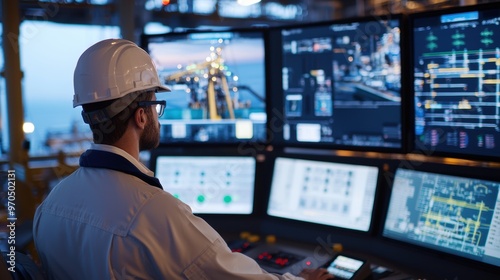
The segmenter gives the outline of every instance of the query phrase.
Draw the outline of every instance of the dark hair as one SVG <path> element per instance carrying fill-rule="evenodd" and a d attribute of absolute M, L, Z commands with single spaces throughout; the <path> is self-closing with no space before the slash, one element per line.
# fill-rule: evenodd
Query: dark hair
<path fill-rule="evenodd" d="M 133 100 L 131 104 L 109 120 L 95 124 L 89 124 L 91 130 L 93 135 L 93 141 L 97 144 L 106 144 L 111 145 L 118 141 L 125 133 L 130 118 L 137 109 L 137 102 L 152 100 L 155 92 L 153 91 L 149 91 L 139 95 Z M 100 110 L 112 105 L 117 100 L 111 100 L 100 102 L 81 105 L 85 112 Z M 143 108 L 147 114 L 151 114 L 152 110 L 151 106 L 147 106 Z"/>

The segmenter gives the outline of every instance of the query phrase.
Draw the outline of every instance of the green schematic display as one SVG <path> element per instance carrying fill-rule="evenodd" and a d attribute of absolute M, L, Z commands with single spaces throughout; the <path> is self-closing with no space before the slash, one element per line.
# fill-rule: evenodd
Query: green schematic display
<path fill-rule="evenodd" d="M 452 155 L 457 155 L 465 157 L 476 156 L 491 157 L 500 154 L 500 38 L 500 9 L 487 9 L 444 14 L 421 15 L 413 19 L 413 49 L 415 104 L 415 145 L 417 149 Z"/>
<path fill-rule="evenodd" d="M 173 156 L 161 155 L 156 158 L 156 164 L 155 173 L 165 190 L 191 207 L 193 213 L 202 214 L 251 214 L 253 210 L 254 187 L 256 163 L 255 158 L 251 157 L 237 156 Z"/>

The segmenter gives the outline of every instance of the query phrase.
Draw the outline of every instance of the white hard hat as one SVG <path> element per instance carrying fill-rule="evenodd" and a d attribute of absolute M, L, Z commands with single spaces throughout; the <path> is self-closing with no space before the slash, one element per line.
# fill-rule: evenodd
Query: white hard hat
<path fill-rule="evenodd" d="M 76 66 L 74 74 L 74 92 L 73 107 L 85 104 L 93 103 L 116 99 L 123 97 L 131 93 L 143 92 L 151 90 L 162 91 L 169 91 L 171 90 L 161 84 L 159 78 L 155 65 L 148 53 L 130 41 L 122 39 L 108 39 L 99 42 L 88 48 L 80 57 Z"/>

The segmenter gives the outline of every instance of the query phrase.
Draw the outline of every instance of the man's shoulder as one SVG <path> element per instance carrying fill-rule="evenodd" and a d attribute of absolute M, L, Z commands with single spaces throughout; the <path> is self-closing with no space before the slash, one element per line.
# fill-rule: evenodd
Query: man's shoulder
<path fill-rule="evenodd" d="M 131 175 L 112 170 L 92 168 L 80 168 L 60 182 L 50 193 L 38 209 L 39 214 L 43 213 L 79 222 L 83 222 L 125 236 L 131 224 L 138 215 L 161 215 L 161 212 L 173 212 L 176 208 L 171 206 L 176 204 L 177 199 L 161 189 L 151 185 Z"/>

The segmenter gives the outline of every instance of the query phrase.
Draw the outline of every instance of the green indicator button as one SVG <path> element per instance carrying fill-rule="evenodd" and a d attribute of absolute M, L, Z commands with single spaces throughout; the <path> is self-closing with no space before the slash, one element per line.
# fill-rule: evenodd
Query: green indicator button
<path fill-rule="evenodd" d="M 199 195 L 197 198 L 198 202 L 203 203 L 205 200 L 205 196 L 203 195 Z"/>
<path fill-rule="evenodd" d="M 232 197 L 229 195 L 225 195 L 223 199 L 225 203 L 231 203 L 232 201 Z"/>

